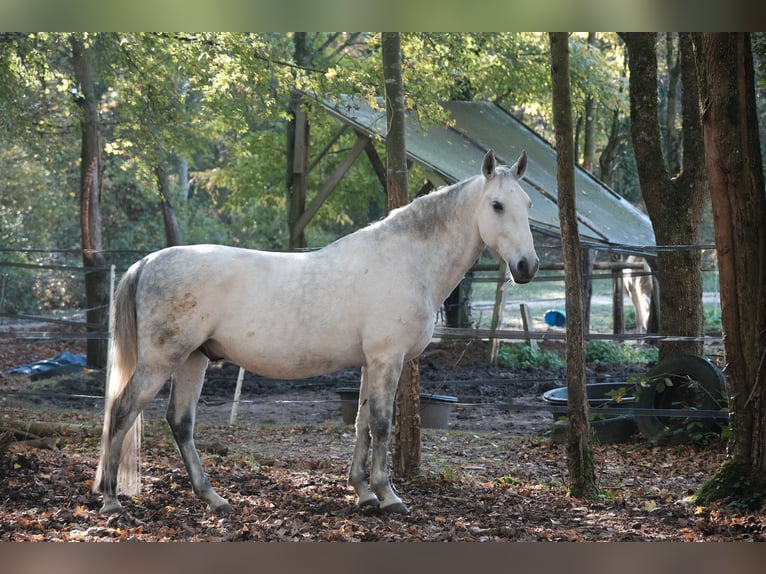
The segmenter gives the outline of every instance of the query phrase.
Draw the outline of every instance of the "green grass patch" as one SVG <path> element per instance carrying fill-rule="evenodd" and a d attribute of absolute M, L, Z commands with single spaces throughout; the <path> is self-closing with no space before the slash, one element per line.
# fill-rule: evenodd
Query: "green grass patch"
<path fill-rule="evenodd" d="M 556 353 L 537 350 L 526 344 L 502 344 L 497 354 L 498 365 L 504 368 L 515 369 L 535 367 L 533 368 L 541 368 L 556 369 L 563 368 L 565 364 Z"/>
<path fill-rule="evenodd" d="M 585 359 L 586 363 L 620 363 L 641 364 L 657 360 L 658 356 L 658 348 L 614 343 L 611 341 L 598 339 L 589 341 L 586 347 L 585 354 Z"/>

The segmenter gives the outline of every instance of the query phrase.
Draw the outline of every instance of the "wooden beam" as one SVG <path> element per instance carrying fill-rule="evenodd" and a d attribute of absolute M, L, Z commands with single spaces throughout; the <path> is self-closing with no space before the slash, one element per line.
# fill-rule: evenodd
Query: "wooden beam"
<path fill-rule="evenodd" d="M 287 201 L 288 223 L 288 229 L 291 235 L 289 243 L 290 248 L 306 247 L 305 237 L 301 230 L 296 231 L 295 224 L 305 210 L 308 169 L 307 170 L 309 138 L 309 127 L 305 113 L 299 106 L 294 115 L 294 138 L 292 176 L 292 182 L 288 187 Z"/>
<path fill-rule="evenodd" d="M 306 114 L 300 107 L 295 113 L 295 137 L 293 163 L 293 173 L 298 174 L 303 174 L 307 173 L 305 159 L 307 155 L 306 150 L 307 143 L 306 138 Z"/>
<path fill-rule="evenodd" d="M 358 138 L 353 147 L 346 155 L 330 177 L 317 193 L 298 220 L 293 231 L 293 235 L 296 236 L 302 232 L 313 217 L 330 194 L 347 172 L 364 149 L 370 139 L 365 136 L 357 134 Z"/>
<path fill-rule="evenodd" d="M 387 186 L 386 181 L 386 172 L 385 167 L 376 150 L 372 141 L 373 140 L 369 140 L 365 148 L 365 152 L 378 178 L 382 185 L 382 190 L 385 195 L 386 193 Z"/>
<path fill-rule="evenodd" d="M 315 158 L 311 162 L 308 167 L 307 172 L 311 172 L 311 171 L 328 152 L 337 141 L 344 132 L 349 128 L 348 124 L 344 124 L 333 136 L 327 144 Z"/>
<path fill-rule="evenodd" d="M 435 186 L 430 181 L 426 181 L 426 182 L 421 188 L 415 197 L 418 198 L 428 194 L 433 190 L 435 189 Z"/>

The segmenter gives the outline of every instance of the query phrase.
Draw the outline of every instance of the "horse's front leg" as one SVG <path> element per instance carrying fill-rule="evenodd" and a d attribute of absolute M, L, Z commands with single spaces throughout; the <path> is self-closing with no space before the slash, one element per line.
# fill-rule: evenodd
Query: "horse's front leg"
<path fill-rule="evenodd" d="M 380 501 L 380 509 L 388 512 L 406 514 L 410 511 L 395 493 L 391 485 L 387 462 L 391 423 L 393 417 L 394 401 L 397 387 L 404 359 L 400 358 L 386 362 L 378 360 L 372 361 L 369 366 L 368 379 L 369 425 L 372 441 L 372 460 L 370 480 L 372 490 Z"/>
<path fill-rule="evenodd" d="M 371 442 L 370 427 L 370 412 L 368 396 L 369 384 L 366 367 L 362 367 L 362 372 L 360 388 L 358 409 L 355 424 L 356 438 L 352 462 L 349 474 L 348 484 L 354 488 L 357 498 L 356 504 L 360 508 L 379 508 L 380 501 L 370 488 L 367 476 L 367 460 Z"/>

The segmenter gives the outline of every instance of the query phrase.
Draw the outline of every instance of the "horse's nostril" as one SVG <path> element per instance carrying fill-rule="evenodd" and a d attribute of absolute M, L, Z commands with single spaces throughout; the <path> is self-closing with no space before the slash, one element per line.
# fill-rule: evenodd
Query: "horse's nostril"
<path fill-rule="evenodd" d="M 529 270 L 528 264 L 526 259 L 522 258 L 517 264 L 517 270 L 520 275 L 525 276 L 526 276 Z"/>

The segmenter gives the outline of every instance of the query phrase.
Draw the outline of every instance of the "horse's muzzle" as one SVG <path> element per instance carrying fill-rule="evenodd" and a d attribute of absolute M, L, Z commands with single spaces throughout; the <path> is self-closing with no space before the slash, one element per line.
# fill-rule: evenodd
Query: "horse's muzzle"
<path fill-rule="evenodd" d="M 521 258 L 514 267 L 509 266 L 510 271 L 514 281 L 519 284 L 527 283 L 533 279 L 539 268 L 539 258 L 535 256 L 531 262 L 526 258 Z"/>

